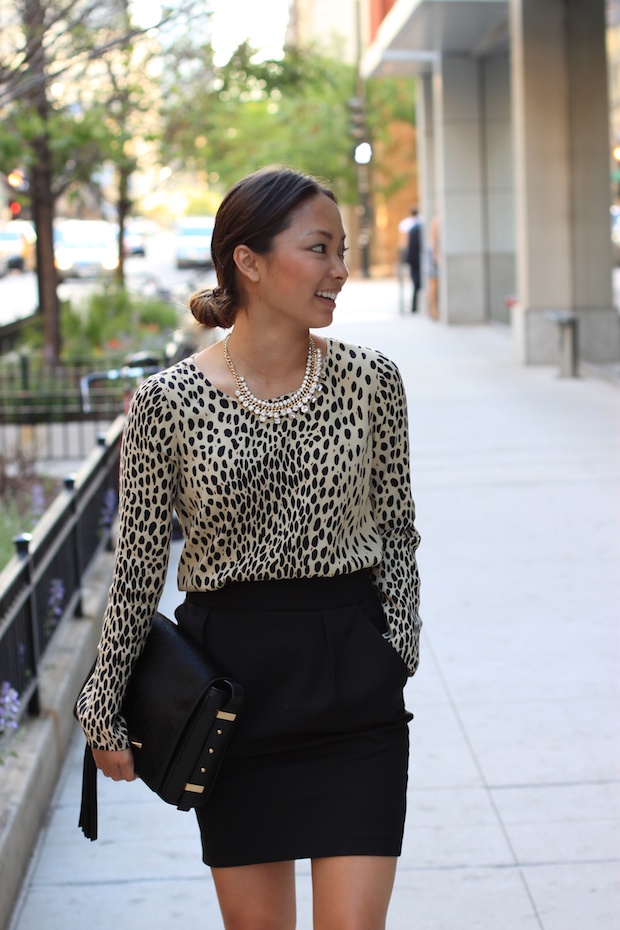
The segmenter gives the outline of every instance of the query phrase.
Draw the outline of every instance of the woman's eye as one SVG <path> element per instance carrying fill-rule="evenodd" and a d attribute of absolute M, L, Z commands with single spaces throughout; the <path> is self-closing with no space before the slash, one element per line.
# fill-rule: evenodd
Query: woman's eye
<path fill-rule="evenodd" d="M 326 249 L 326 245 L 324 244 L 320 244 L 313 247 L 312 246 L 312 251 L 317 251 L 321 253 L 321 254 L 325 254 Z"/>

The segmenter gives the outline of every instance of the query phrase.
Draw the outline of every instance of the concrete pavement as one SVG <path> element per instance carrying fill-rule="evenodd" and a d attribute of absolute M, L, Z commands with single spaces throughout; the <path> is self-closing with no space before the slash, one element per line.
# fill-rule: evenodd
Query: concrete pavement
<path fill-rule="evenodd" d="M 577 379 L 559 379 L 554 367 L 524 368 L 514 364 L 509 332 L 499 327 L 448 328 L 400 311 L 395 281 L 349 282 L 329 334 L 382 349 L 399 363 L 408 389 L 412 447 L 412 478 L 422 542 L 420 557 L 424 627 L 421 669 L 407 687 L 407 704 L 414 713 L 407 829 L 388 924 L 391 930 L 615 930 L 620 916 L 620 754 L 618 648 L 619 583 L 620 393 L 617 385 L 588 373 Z M 210 873 L 201 864 L 195 819 L 163 804 L 141 784 L 116 784 L 99 779 L 100 840 L 91 844 L 77 830 L 82 742 L 77 734 L 9 930 L 133 930 L 137 926 L 157 930 L 195 926 L 222 929 Z M 310 863 L 298 863 L 299 930 L 311 929 Z M 161 609 L 171 612 L 179 599 L 171 579 Z"/>

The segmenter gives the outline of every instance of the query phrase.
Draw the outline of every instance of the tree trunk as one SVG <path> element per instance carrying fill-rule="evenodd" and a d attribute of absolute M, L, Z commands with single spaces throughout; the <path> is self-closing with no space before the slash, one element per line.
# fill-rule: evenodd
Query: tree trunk
<path fill-rule="evenodd" d="M 41 0 L 26 0 L 23 10 L 23 22 L 27 38 L 28 52 L 28 69 L 32 84 L 27 98 L 37 113 L 44 130 L 31 143 L 34 158 L 30 173 L 32 210 L 37 236 L 36 250 L 39 299 L 39 309 L 42 315 L 44 331 L 44 352 L 47 363 L 54 364 L 58 363 L 60 351 L 60 307 L 57 292 L 57 277 L 54 259 L 53 229 L 54 197 L 52 185 L 53 175 L 53 165 L 49 137 L 46 129 L 49 119 L 49 102 L 47 98 L 47 80 L 45 70 L 45 50 L 43 42 L 45 31 L 45 7 Z"/>
<path fill-rule="evenodd" d="M 47 362 L 54 365 L 58 363 L 61 348 L 60 329 L 60 304 L 57 292 L 57 274 L 54 259 L 53 225 L 54 213 L 54 202 L 49 148 L 47 139 L 43 138 L 36 141 L 37 160 L 31 171 L 32 211 L 37 235 L 36 248 L 39 309 L 42 316 L 44 335 L 44 354 Z"/>
<path fill-rule="evenodd" d="M 131 202 L 129 196 L 129 178 L 132 170 L 121 165 L 119 171 L 118 204 L 119 252 L 119 263 L 117 273 L 117 279 L 120 286 L 123 287 L 125 279 L 124 274 L 124 262 L 125 258 L 124 245 L 124 235 L 126 222 L 131 206 Z"/>

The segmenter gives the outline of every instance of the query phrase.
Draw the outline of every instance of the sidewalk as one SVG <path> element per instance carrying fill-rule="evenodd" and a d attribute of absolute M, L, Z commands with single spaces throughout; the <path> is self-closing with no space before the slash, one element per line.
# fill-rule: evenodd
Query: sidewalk
<path fill-rule="evenodd" d="M 525 368 L 515 365 L 509 332 L 497 327 L 449 328 L 400 312 L 396 281 L 351 282 L 342 297 L 330 335 L 380 348 L 399 363 L 408 389 L 412 444 L 412 482 L 418 513 L 424 630 L 421 668 L 407 687 L 407 704 L 413 712 L 408 824 L 388 924 L 395 930 L 616 930 L 620 913 L 620 762 L 618 634 L 620 595 L 620 455 L 620 390 L 602 378 L 559 379 L 553 367 Z M 115 784 L 99 778 L 100 840 L 88 844 L 77 828 L 83 744 L 77 733 L 10 930 L 135 930 L 167 930 L 199 924 L 205 930 L 222 930 L 211 877 L 201 862 L 194 818 L 165 805 L 140 784 Z M 311 930 L 309 862 L 298 863 L 299 930 Z M 170 613 L 181 599 L 170 582 L 161 609 Z"/>

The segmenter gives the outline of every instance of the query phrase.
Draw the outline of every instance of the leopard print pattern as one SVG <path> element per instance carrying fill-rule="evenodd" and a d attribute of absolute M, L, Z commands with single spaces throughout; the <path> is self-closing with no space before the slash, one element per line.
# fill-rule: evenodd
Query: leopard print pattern
<path fill-rule="evenodd" d="M 119 711 L 131 668 L 143 645 L 166 578 L 174 508 L 185 540 L 177 571 L 180 591 L 215 590 L 229 581 L 258 580 L 329 576 L 369 569 L 385 613 L 391 642 L 413 675 L 418 665 L 419 619 L 419 581 L 415 553 L 419 542 L 410 487 L 407 406 L 402 380 L 395 364 L 378 352 L 328 339 L 322 390 L 308 412 L 281 423 L 262 422 L 235 399 L 213 387 L 191 357 L 145 380 L 135 393 L 127 419 L 122 452 L 118 543 L 114 571 L 95 670 L 78 699 L 78 716 L 89 741 L 94 748 L 121 749 L 128 745 L 126 727 Z"/>

